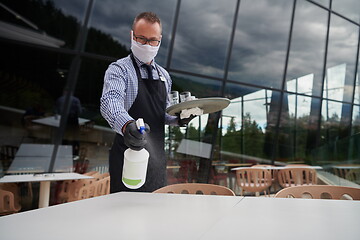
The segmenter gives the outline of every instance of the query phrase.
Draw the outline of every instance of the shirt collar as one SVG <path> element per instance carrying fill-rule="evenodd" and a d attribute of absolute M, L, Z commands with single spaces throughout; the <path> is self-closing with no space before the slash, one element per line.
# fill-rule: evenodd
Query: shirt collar
<path fill-rule="evenodd" d="M 143 65 L 145 64 L 147 63 L 145 63 L 140 60 L 133 54 L 134 58 L 136 63 L 139 68 Z M 154 70 L 155 67 L 155 59 L 153 59 L 150 65 L 151 65 Z"/>

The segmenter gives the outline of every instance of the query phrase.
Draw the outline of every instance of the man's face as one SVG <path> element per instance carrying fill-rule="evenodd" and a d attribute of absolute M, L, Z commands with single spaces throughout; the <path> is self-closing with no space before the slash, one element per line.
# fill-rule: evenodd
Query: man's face
<path fill-rule="evenodd" d="M 157 23 L 150 23 L 144 20 L 145 19 L 140 19 L 136 24 L 134 27 L 133 32 L 136 37 L 142 37 L 147 39 L 148 40 L 155 40 L 160 41 L 162 36 L 161 33 L 161 28 L 159 24 Z M 134 36 L 134 40 L 136 40 L 135 38 Z M 146 43 L 149 44 L 149 43 L 150 42 Z"/>

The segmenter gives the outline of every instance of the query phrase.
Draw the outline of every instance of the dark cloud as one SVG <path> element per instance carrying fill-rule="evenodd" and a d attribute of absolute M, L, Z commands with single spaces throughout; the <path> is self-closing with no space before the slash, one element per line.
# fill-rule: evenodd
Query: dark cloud
<path fill-rule="evenodd" d="M 236 81 L 256 84 L 269 87 L 280 88 L 283 76 L 289 33 L 293 1 L 283 0 L 259 0 L 255 1 L 247 0 L 241 0 L 240 7 L 231 58 L 228 78 Z M 226 59 L 235 10 L 236 0 L 213 1 L 205 0 L 182 0 L 174 47 L 171 68 L 222 78 L 224 74 L 224 66 Z M 315 88 L 313 94 L 317 95 L 321 94 L 322 72 L 324 60 L 326 33 L 328 12 L 312 3 L 305 1 L 297 1 L 287 76 L 288 80 L 314 73 Z M 163 41 L 157 59 L 159 63 L 164 65 L 168 54 L 169 45 L 177 0 L 166 1 L 158 0 L 149 1 L 143 0 L 104 0 L 95 2 L 91 22 L 91 26 L 111 35 L 122 44 L 130 48 L 130 38 L 129 33 L 133 19 L 141 11 L 154 11 L 161 17 L 163 25 Z M 347 77 L 352 78 L 350 73 L 355 67 L 355 60 L 358 37 L 358 26 L 333 14 L 331 18 L 328 59 L 328 67 L 335 66 L 343 63 L 347 63 Z M 54 2 L 67 14 L 72 15 L 82 21 L 87 1 L 79 0 L 59 0 Z M 360 14 L 358 10 L 360 0 L 345 0 L 343 1 L 333 1 L 334 10 L 352 19 L 356 19 Z M 329 0 L 318 0 L 319 5 L 328 6 Z"/>

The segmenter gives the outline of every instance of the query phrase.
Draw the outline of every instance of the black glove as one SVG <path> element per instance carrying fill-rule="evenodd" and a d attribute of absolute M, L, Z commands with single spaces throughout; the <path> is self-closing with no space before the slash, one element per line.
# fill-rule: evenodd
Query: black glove
<path fill-rule="evenodd" d="M 177 114 L 178 120 L 178 125 L 181 127 L 186 127 L 191 120 L 196 117 L 196 115 L 192 115 L 192 113 L 188 118 L 184 118 L 182 119 L 181 120 L 180 115 L 179 113 Z"/>
<path fill-rule="evenodd" d="M 148 133 L 150 133 L 150 129 L 149 125 L 145 123 L 145 133 L 142 134 L 138 129 L 135 121 L 129 122 L 126 126 L 124 133 L 124 141 L 125 145 L 133 150 L 139 151 L 144 148 L 147 143 L 147 142 L 146 138 Z"/>

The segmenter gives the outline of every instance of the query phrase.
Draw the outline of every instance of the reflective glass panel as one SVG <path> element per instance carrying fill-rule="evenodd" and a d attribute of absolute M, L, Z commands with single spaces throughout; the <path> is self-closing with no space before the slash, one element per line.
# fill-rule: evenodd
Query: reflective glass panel
<path fill-rule="evenodd" d="M 354 105 L 353 110 L 352 128 L 352 135 L 354 135 L 360 133 L 360 106 L 358 105 Z"/>
<path fill-rule="evenodd" d="M 203 78 L 193 76 L 189 75 L 175 73 L 171 73 L 172 83 L 172 90 L 177 91 L 180 93 L 186 91 L 190 91 L 191 95 L 197 97 L 195 98 L 199 98 L 221 96 L 221 90 L 222 82 L 220 81 Z"/>
<path fill-rule="evenodd" d="M 146 11 L 151 11 L 157 14 L 161 20 L 162 24 L 162 42 L 156 60 L 161 65 L 165 66 L 168 51 L 176 5 L 176 0 L 164 1 L 156 0 L 152 1 L 140 0 L 125 1 L 107 0 L 105 1 L 95 1 L 93 12 L 90 24 L 91 28 L 89 34 L 86 51 L 111 56 L 118 58 L 126 56 L 130 51 L 130 33 L 134 19 L 139 13 Z M 92 37 L 91 32 L 98 35 Z M 103 44 L 104 40 L 108 44 Z M 98 42 L 102 39 L 101 44 Z"/>
<path fill-rule="evenodd" d="M 8 29 L 5 31 L 0 31 L 0 37 L 13 40 L 34 44 L 43 46 L 59 48 L 59 47 L 68 48 L 74 48 L 77 35 L 79 31 L 80 24 L 82 23 L 88 1 L 84 0 L 70 1 L 72 0 L 40 1 L 31 1 L 27 0 L 17 1 L 8 1 L 2 1 L 3 6 L 0 9 L 0 17 L 2 26 L 1 29 Z"/>
<path fill-rule="evenodd" d="M 225 60 L 229 42 L 234 15 L 234 11 L 236 4 L 235 0 L 214 1 L 200 0 L 196 1 L 188 0 L 183 0 L 181 5 L 172 59 L 171 60 L 171 68 L 216 77 L 223 77 Z"/>
<path fill-rule="evenodd" d="M 307 155 L 307 145 L 309 126 L 309 122 L 311 106 L 311 98 L 309 97 L 292 94 L 288 94 L 288 105 L 290 118 L 289 121 L 289 130 L 288 134 L 290 135 L 289 140 L 291 143 L 289 147 L 290 151 L 289 150 L 289 155 L 292 159 L 296 161 L 298 160 L 302 160 L 306 159 Z"/>
<path fill-rule="evenodd" d="M 313 95 L 320 96 L 321 92 L 325 48 L 327 27 L 327 20 L 328 12 L 317 6 L 306 1 L 297 1 L 296 11 L 293 29 L 292 39 L 288 65 L 287 74 L 287 90 L 308 95 Z M 297 84 L 292 83 L 288 83 L 291 81 Z"/>
<path fill-rule="evenodd" d="M 355 92 L 354 95 L 354 104 L 360 104 L 360 88 L 359 75 L 359 71 L 356 76 Z M 359 68 L 358 66 L 358 72 L 360 69 L 360 67 Z M 359 61 L 359 66 L 360 66 L 360 62 Z"/>
<path fill-rule="evenodd" d="M 315 2 L 327 8 L 329 8 L 329 0 L 312 0 Z"/>
<path fill-rule="evenodd" d="M 284 70 L 284 65 L 288 42 L 289 32 L 293 2 L 291 1 L 278 0 L 272 1 L 260 0 L 256 1 L 246 0 L 241 1 L 235 36 L 234 43 L 231 55 L 228 78 L 235 81 L 244 82 L 278 89 L 281 88 Z"/>
<path fill-rule="evenodd" d="M 64 89 L 71 60 L 69 56 L 14 44 L 8 43 L 2 43 L 0 49 L 1 54 L 0 61 L 1 68 L 0 73 L 0 109 L 1 113 L 0 126 L 0 139 L 1 161 L 3 169 L 6 173 L 39 173 L 49 171 L 50 154 L 45 158 L 30 162 L 14 161 L 18 149 L 24 144 L 53 144 L 56 138 L 60 123 L 60 114 L 57 115 L 57 98 L 62 95 Z M 68 142 L 64 142 L 64 145 L 73 145 Z M 7 149 L 13 150 L 4 155 Z M 24 64 L 19 64 L 19 58 Z M 72 165 L 72 155 L 69 160 Z"/>
<path fill-rule="evenodd" d="M 326 142 L 333 141 L 338 137 L 339 133 L 340 122 L 342 114 L 342 103 L 330 101 L 328 100 L 323 100 L 322 103 L 322 119 L 321 126 L 322 124 L 321 133 L 321 140 L 326 141 Z"/>
<path fill-rule="evenodd" d="M 360 107 L 359 105 L 355 105 L 353 106 L 352 121 L 352 135 L 354 135 L 358 133 L 360 133 Z M 357 79 L 356 83 L 354 99 L 354 104 L 360 104 L 360 92 L 359 79 L 357 74 Z"/>
<path fill-rule="evenodd" d="M 273 136 L 274 126 L 276 121 L 278 112 L 275 106 L 279 103 L 278 99 L 278 95 L 273 96 L 273 91 L 269 90 L 251 88 L 247 88 L 248 92 L 242 96 L 232 99 L 230 104 L 227 108 L 223 110 L 221 120 L 222 137 L 221 141 L 222 157 L 224 159 L 231 157 L 240 161 L 252 156 L 266 159 L 270 159 L 273 146 L 271 142 Z M 227 84 L 226 92 L 232 91 L 236 84 Z"/>
<path fill-rule="evenodd" d="M 360 1 L 356 0 L 332 0 L 332 10 L 358 23 L 360 23 Z"/>
<path fill-rule="evenodd" d="M 329 96 L 327 98 L 342 101 L 351 102 L 352 100 L 355 77 L 356 57 L 358 41 L 359 27 L 333 14 L 331 20 L 327 61 L 326 67 L 327 65 L 326 77 L 324 85 L 324 97 Z M 336 91 L 332 93 L 328 91 Z"/>

